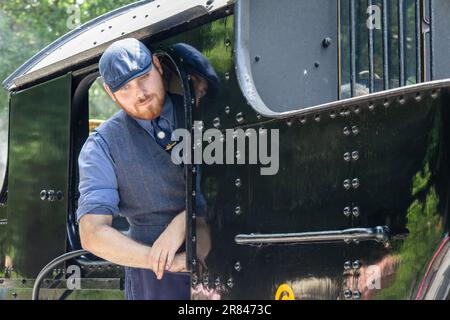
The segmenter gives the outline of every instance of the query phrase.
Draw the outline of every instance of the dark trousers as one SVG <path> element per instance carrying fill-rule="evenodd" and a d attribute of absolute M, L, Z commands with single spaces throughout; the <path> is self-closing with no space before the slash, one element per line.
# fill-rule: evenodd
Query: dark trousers
<path fill-rule="evenodd" d="M 190 273 L 175 273 L 165 272 L 162 279 L 158 280 L 152 270 L 125 267 L 125 298 L 128 300 L 190 300 Z"/>

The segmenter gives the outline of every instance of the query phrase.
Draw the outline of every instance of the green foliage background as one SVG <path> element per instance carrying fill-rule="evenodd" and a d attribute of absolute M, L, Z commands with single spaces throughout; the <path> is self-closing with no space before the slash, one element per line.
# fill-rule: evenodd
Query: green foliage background
<path fill-rule="evenodd" d="M 0 5 L 0 82 L 31 57 L 52 42 L 70 31 L 68 27 L 68 20 L 74 22 L 74 5 L 79 8 L 80 18 L 79 23 L 84 23 L 98 16 L 136 1 L 131 0 L 8 0 L 1 0 Z M 6 160 L 7 134 L 7 114 L 8 92 L 1 87 L 0 92 L 0 189 L 2 183 Z"/>

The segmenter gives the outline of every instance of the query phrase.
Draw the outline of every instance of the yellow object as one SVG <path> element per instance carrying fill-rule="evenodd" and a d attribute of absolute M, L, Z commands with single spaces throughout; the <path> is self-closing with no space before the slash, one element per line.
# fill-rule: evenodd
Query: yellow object
<path fill-rule="evenodd" d="M 89 131 L 90 133 L 104 122 L 104 120 L 92 119 L 90 119 L 89 122 Z"/>
<path fill-rule="evenodd" d="M 295 300 L 294 292 L 293 291 L 290 286 L 286 284 L 283 284 L 278 287 L 275 297 L 275 300 Z"/>

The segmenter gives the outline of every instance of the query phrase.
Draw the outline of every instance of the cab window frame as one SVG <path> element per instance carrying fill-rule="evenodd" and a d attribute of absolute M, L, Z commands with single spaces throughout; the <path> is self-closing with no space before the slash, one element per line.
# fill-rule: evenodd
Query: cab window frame
<path fill-rule="evenodd" d="M 0 174 L 0 206 L 4 206 L 7 202 L 8 180 L 9 155 L 10 141 L 10 121 L 11 103 L 10 94 L 8 94 L 8 101 L 6 104 L 6 112 L 0 111 L 0 118 L 4 112 L 5 113 L 6 123 L 7 128 L 4 134 L 6 138 L 6 145 L 3 151 L 0 147 L 0 151 L 2 154 L 0 157 L 4 154 L 5 167 Z M 0 138 L 3 133 L 0 127 Z M 0 119 L 0 121 L 2 120 L 4 119 Z"/>

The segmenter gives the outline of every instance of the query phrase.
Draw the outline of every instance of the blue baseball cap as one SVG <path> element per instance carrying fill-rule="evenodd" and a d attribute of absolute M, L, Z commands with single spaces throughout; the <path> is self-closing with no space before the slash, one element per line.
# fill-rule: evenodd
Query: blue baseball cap
<path fill-rule="evenodd" d="M 128 38 L 114 42 L 108 47 L 100 58 L 99 65 L 99 70 L 105 84 L 109 87 L 112 92 L 116 92 L 123 86 L 130 81 L 150 71 L 152 67 L 152 54 L 148 48 L 143 43 L 136 39 L 132 38 Z"/>
<path fill-rule="evenodd" d="M 171 47 L 176 54 L 183 59 L 183 61 L 188 71 L 195 73 L 207 80 L 209 84 L 207 95 L 212 97 L 216 95 L 219 91 L 220 85 L 220 80 L 215 71 L 213 67 L 207 58 L 198 50 L 192 46 L 185 43 L 177 43 L 171 46 Z"/>

